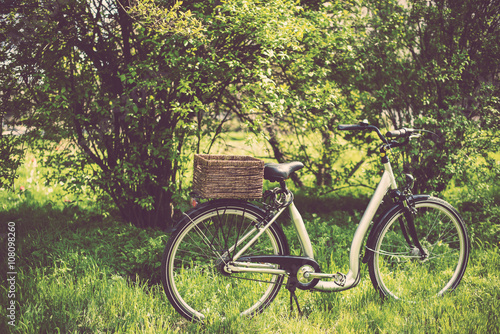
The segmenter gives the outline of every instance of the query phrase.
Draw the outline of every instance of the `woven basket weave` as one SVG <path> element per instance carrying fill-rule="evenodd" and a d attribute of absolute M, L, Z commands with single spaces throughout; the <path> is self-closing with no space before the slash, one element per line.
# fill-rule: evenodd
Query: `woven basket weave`
<path fill-rule="evenodd" d="M 252 157 L 246 156 L 216 155 L 209 155 L 195 154 L 194 159 L 193 191 L 199 196 L 205 198 L 227 198 L 250 199 L 257 199 L 262 197 L 264 166 L 264 161 Z"/>

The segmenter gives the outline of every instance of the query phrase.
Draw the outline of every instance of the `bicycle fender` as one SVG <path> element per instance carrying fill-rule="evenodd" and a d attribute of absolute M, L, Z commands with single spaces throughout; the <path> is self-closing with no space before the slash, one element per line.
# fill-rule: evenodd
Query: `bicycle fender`
<path fill-rule="evenodd" d="M 175 222 L 174 223 L 172 227 L 168 228 L 167 227 L 166 233 L 169 234 L 174 234 L 177 230 L 184 222 L 187 219 L 195 212 L 201 209 L 202 210 L 206 207 L 207 207 L 210 202 L 206 202 L 201 204 L 200 204 L 193 208 L 191 208 L 183 213 L 182 217 Z"/>
<path fill-rule="evenodd" d="M 205 211 L 208 207 L 217 206 L 227 206 L 236 205 L 240 204 L 245 203 L 244 205 L 253 210 L 258 212 L 262 219 L 265 217 L 265 212 L 258 206 L 254 204 L 247 202 L 242 202 L 241 200 L 229 199 L 215 199 L 199 204 L 195 207 L 188 210 L 184 212 L 181 218 L 169 229 L 166 232 L 170 234 L 174 234 L 179 228 L 181 226 L 188 220 L 194 219 L 197 215 Z"/>
<path fill-rule="evenodd" d="M 361 263 L 367 263 L 373 255 L 373 251 L 370 250 L 374 248 L 376 240 L 375 236 L 377 235 L 383 224 L 381 223 L 383 222 L 393 215 L 399 210 L 403 210 L 403 203 L 396 203 L 381 214 L 374 223 L 373 227 L 372 227 L 366 242 L 366 250 L 363 258 Z M 417 202 L 428 199 L 432 196 L 429 195 L 413 195 L 413 200 Z"/>

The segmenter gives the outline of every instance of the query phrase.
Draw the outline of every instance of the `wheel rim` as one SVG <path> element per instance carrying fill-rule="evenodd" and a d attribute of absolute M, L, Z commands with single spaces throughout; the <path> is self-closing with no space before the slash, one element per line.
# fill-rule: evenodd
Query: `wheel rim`
<path fill-rule="evenodd" d="M 446 208 L 438 204 L 432 203 L 418 203 L 416 206 L 415 225 L 420 242 L 427 256 L 422 258 L 415 247 L 410 247 L 404 237 L 398 220 L 403 217 L 402 211 L 392 218 L 381 233 L 374 250 L 374 269 L 378 286 L 383 294 L 398 299 L 411 301 L 420 298 L 426 298 L 432 296 L 439 296 L 449 290 L 454 289 L 459 282 L 463 274 L 467 260 L 467 243 L 463 229 L 458 218 Z"/>
<path fill-rule="evenodd" d="M 239 238 L 247 233 L 254 225 L 258 221 L 258 217 L 250 212 L 245 212 L 240 209 L 225 209 L 208 213 L 194 219 L 192 223 L 187 225 L 178 236 L 167 261 L 167 275 L 168 287 L 175 303 L 182 309 L 187 317 L 196 320 L 203 320 L 207 315 L 211 315 L 224 318 L 230 315 L 251 315 L 260 311 L 268 305 L 275 296 L 283 279 L 281 276 L 268 274 L 246 273 L 228 274 L 222 270 L 221 261 L 226 262 L 239 248 L 231 251 L 230 246 Z M 270 227 L 244 255 L 282 254 L 283 246 Z"/>

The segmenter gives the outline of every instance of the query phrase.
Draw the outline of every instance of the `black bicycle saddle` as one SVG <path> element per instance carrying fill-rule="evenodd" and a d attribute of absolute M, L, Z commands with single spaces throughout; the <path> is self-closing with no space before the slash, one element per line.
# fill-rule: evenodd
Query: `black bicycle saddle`
<path fill-rule="evenodd" d="M 272 182 L 280 182 L 285 180 L 289 178 L 292 173 L 304 167 L 303 163 L 299 162 L 291 162 L 287 163 L 266 163 L 264 169 L 264 178 Z"/>

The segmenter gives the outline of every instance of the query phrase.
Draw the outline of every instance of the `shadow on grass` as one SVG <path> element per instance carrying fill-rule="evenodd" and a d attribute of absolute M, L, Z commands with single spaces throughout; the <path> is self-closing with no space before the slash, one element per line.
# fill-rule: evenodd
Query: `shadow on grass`
<path fill-rule="evenodd" d="M 106 267 L 110 273 L 134 280 L 138 278 L 142 281 L 147 281 L 152 285 L 160 282 L 160 269 L 161 257 L 167 238 L 165 234 L 160 231 L 139 229 L 130 224 L 124 223 L 112 217 L 105 217 L 99 213 L 73 205 L 57 206 L 49 202 L 44 204 L 31 201 L 21 201 L 8 210 L 0 212 L 0 222 L 2 226 L 0 240 L 3 244 L 7 234 L 7 223 L 12 221 L 15 225 L 17 266 L 21 268 L 42 268 L 50 272 L 62 266 L 73 272 L 77 278 L 79 269 L 84 261 L 93 261 L 99 266 Z"/>

